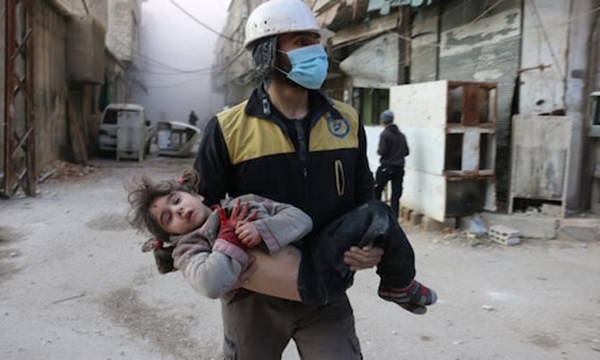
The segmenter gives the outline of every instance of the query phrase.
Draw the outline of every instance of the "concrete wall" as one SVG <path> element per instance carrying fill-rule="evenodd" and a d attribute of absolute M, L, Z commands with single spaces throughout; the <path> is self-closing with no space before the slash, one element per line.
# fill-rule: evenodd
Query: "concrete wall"
<path fill-rule="evenodd" d="M 585 206 L 590 207 L 596 214 L 600 214 L 600 176 L 596 175 L 600 173 L 600 138 L 589 138 L 584 141 L 587 146 L 587 151 L 584 151 L 584 162 L 588 167 L 587 172 L 584 168 L 581 184 L 582 189 L 587 190 L 582 193 L 582 198 Z M 600 19 L 597 15 L 592 21 L 592 33 L 590 36 L 590 60 L 587 83 L 589 87 L 587 92 L 600 91 Z M 589 125 L 591 120 L 587 119 L 584 123 L 584 135 L 590 131 Z M 600 0 L 594 0 L 592 5 L 594 9 L 600 7 Z M 587 185 L 591 188 L 586 189 Z"/>
<path fill-rule="evenodd" d="M 133 61 L 139 45 L 139 28 L 141 21 L 140 1 L 135 0 L 108 0 L 108 24 L 106 42 L 107 47 L 122 61 Z"/>
<path fill-rule="evenodd" d="M 589 71 L 590 35 L 593 20 L 597 15 L 593 12 L 591 1 L 556 0 L 544 2 L 525 0 L 521 68 L 528 69 L 541 65 L 548 67 L 542 70 L 536 69 L 525 71 L 521 74 L 521 84 L 520 110 L 522 114 L 534 115 L 561 111 L 573 119 L 576 124 L 585 123 L 588 98 L 590 89 L 587 85 Z M 573 135 L 576 140 L 571 144 L 570 157 L 571 169 L 569 187 L 566 191 L 570 209 L 580 207 L 581 182 L 582 173 L 587 172 L 583 161 L 587 134 L 579 126 Z M 589 193 L 589 188 L 582 191 Z"/>
<path fill-rule="evenodd" d="M 591 35 L 592 23 L 597 16 L 597 12 L 592 12 L 593 5 L 591 1 L 573 1 L 571 17 L 569 23 L 569 50 L 567 59 L 565 100 L 566 114 L 573 119 L 575 124 L 581 124 L 578 133 L 573 134 L 575 138 L 572 145 L 570 162 L 572 166 L 570 175 L 574 180 L 568 184 L 566 197 L 568 206 L 573 209 L 585 208 L 589 206 L 586 195 L 591 193 L 591 186 L 585 183 L 581 186 L 583 178 L 594 169 L 596 165 L 585 162 L 589 158 L 588 151 L 589 142 L 587 138 L 587 125 L 589 94 L 593 89 L 592 84 L 586 84 L 591 67 L 589 54 L 592 48 L 590 44 Z"/>
<path fill-rule="evenodd" d="M 533 114 L 550 113 L 556 110 L 565 110 L 565 85 L 567 62 L 567 55 L 569 51 L 569 23 L 571 0 L 557 0 L 541 2 L 537 1 L 525 0 L 521 67 L 533 69 L 521 72 L 521 93 L 519 106 L 522 114 Z M 542 70 L 532 68 L 540 65 L 550 66 Z"/>
<path fill-rule="evenodd" d="M 70 159 L 69 153 L 70 145 L 68 137 L 68 128 L 66 120 L 66 102 L 67 94 L 66 71 L 66 47 L 67 18 L 58 13 L 56 9 L 45 2 L 35 2 L 36 21 L 34 23 L 35 54 L 34 59 L 35 105 L 36 151 L 36 169 L 41 169 L 43 165 L 57 158 Z"/>
<path fill-rule="evenodd" d="M 393 34 L 385 34 L 372 39 L 368 40 L 340 63 L 340 67 L 344 73 L 350 77 L 354 87 L 365 88 L 389 88 L 399 83 L 399 62 L 401 62 L 400 55 L 399 42 L 397 36 Z"/>
<path fill-rule="evenodd" d="M 413 40 L 411 43 L 411 62 L 410 75 L 412 83 L 426 82 L 433 81 L 438 79 L 438 65 L 439 45 L 440 37 L 438 25 L 439 21 L 438 15 L 440 12 L 440 8 L 434 8 L 423 10 L 422 15 L 418 17 L 414 20 L 412 34 Z"/>
<path fill-rule="evenodd" d="M 498 192 L 502 198 L 508 194 L 510 149 L 511 115 L 516 112 L 525 115 L 536 115 L 561 111 L 584 126 L 576 128 L 570 153 L 571 175 L 574 180 L 569 182 L 567 191 L 568 205 L 578 207 L 589 206 L 590 187 L 589 180 L 595 164 L 592 158 L 594 143 L 587 138 L 587 118 L 589 92 L 598 90 L 599 66 L 597 47 L 598 35 L 592 33 L 597 17 L 598 0 L 575 1 L 571 0 L 517 0 L 497 2 L 466 0 L 457 0 L 422 12 L 414 20 L 413 32 L 411 78 L 413 83 L 429 81 L 436 79 L 490 81 L 498 83 L 498 107 L 497 160 Z M 516 107 L 512 102 L 516 95 Z"/>
<path fill-rule="evenodd" d="M 521 8 L 522 0 L 512 0 L 492 3 L 472 0 L 461 0 L 446 3 L 444 7 L 439 6 L 422 11 L 414 20 L 412 34 L 413 40 L 412 44 L 411 83 L 425 82 L 440 79 L 460 81 L 494 82 L 498 84 L 497 147 L 498 159 L 496 169 L 498 184 L 498 192 L 502 195 L 507 195 L 509 178 L 509 152 L 511 105 L 515 89 L 515 80 L 520 63 Z"/>
<path fill-rule="evenodd" d="M 225 97 L 225 106 L 231 106 L 248 97 L 258 80 L 254 71 L 254 64 L 250 52 L 245 49 L 242 44 L 245 38 L 244 30 L 247 18 L 252 10 L 264 1 L 262 0 L 232 0 L 230 5 L 228 17 L 222 32 L 227 38 L 219 37 L 215 46 L 214 63 L 214 68 L 212 72 L 212 82 L 213 90 L 223 93 Z"/>
<path fill-rule="evenodd" d="M 60 13 L 64 15 L 77 15 L 89 13 L 98 19 L 107 30 L 106 45 L 117 57 L 120 61 L 132 61 L 135 55 L 139 45 L 139 28 L 141 21 L 141 0 L 110 0 L 94 1 L 86 0 L 85 3 L 81 0 L 45 0 L 45 2 L 51 5 Z"/>
<path fill-rule="evenodd" d="M 508 190 L 509 170 L 509 153 L 511 104 L 515 88 L 515 79 L 519 65 L 521 25 L 521 0 L 512 0 L 493 3 L 469 0 L 465 0 L 451 3 L 443 12 L 441 23 L 441 36 L 439 60 L 439 79 L 463 81 L 496 82 L 498 85 L 497 138 L 497 148 L 498 158 L 496 172 L 498 183 L 498 192 L 505 196 Z"/>
<path fill-rule="evenodd" d="M 58 8 L 60 13 L 67 14 L 74 14 L 72 15 L 86 14 L 86 8 L 87 6 L 87 12 L 95 17 L 106 27 L 108 22 L 108 15 L 107 11 L 108 7 L 108 1 L 104 0 L 103 1 L 95 0 L 85 0 L 85 6 L 83 0 L 44 0 L 48 3 Z"/>
<path fill-rule="evenodd" d="M 568 208 L 575 208 L 574 204 L 570 204 L 567 195 L 567 191 L 573 181 L 579 181 L 578 177 L 573 176 L 574 172 L 572 168 L 575 164 L 570 161 L 574 143 L 579 141 L 578 137 L 581 131 L 581 120 L 563 116 L 528 116 L 516 115 L 513 121 L 512 152 L 512 170 L 509 212 L 513 210 L 512 206 L 514 198 L 559 201 L 562 207 L 562 215 L 566 214 Z"/>
<path fill-rule="evenodd" d="M 34 2 L 34 54 L 31 60 L 34 64 L 35 140 L 35 167 L 38 174 L 48 162 L 57 159 L 74 161 L 72 139 L 75 135 L 70 133 L 68 117 L 68 103 L 69 93 L 72 102 L 73 118 L 78 120 L 83 137 L 90 153 L 94 151 L 99 114 L 97 110 L 99 85 L 68 84 L 66 72 L 66 40 L 70 16 L 87 13 L 81 0 L 45 0 Z M 113 100 L 122 101 L 127 93 L 122 62 L 109 56 L 107 67 L 113 79 Z M 108 24 L 108 9 L 111 2 L 103 1 L 87 1 L 89 13 L 98 18 L 104 25 Z M 137 29 L 140 0 L 130 1 L 121 1 L 127 9 L 116 13 L 130 19 L 134 30 Z M 18 129 L 22 126 L 23 116 L 17 113 L 12 123 Z M 134 49 L 136 36 L 134 31 L 130 31 L 128 41 Z M 2 46 L 2 69 L 4 69 L 4 51 L 6 46 Z M 2 26 L 0 40 L 4 44 L 4 26 Z M 0 0 L 0 5 L 3 10 L 7 0 Z M 2 11 L 2 22 L 4 25 L 6 13 Z M 3 70 L 0 79 L 4 85 L 4 72 Z M 128 57 L 133 55 L 135 50 L 129 50 Z M 2 86 L 1 94 L 4 99 L 4 87 Z M 1 101 L 2 111 L 3 117 L 4 101 Z M 0 132 L 3 144 L 5 135 Z M 2 146 L 0 155 L 4 155 Z M 16 101 L 23 101 L 17 97 Z"/>
<path fill-rule="evenodd" d="M 4 98 L 5 94 L 5 52 L 6 48 L 5 43 L 5 26 L 0 26 L 0 96 L 0 114 L 1 118 L 0 119 L 0 174 L 2 174 L 4 170 L 4 138 L 5 134 L 4 123 L 4 116 L 5 102 Z M 6 10 L 0 10 L 0 24 L 6 24 Z M 4 9 L 6 4 L 6 0 L 0 0 L 0 9 Z M 4 181 L 0 181 L 0 187 L 3 182 Z"/>

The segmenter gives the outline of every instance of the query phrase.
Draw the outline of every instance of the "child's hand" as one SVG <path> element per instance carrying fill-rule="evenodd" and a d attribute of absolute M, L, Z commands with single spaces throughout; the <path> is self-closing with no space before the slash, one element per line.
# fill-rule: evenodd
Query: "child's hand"
<path fill-rule="evenodd" d="M 176 270 L 174 267 L 174 261 L 172 257 L 172 253 L 174 248 L 173 246 L 169 246 L 163 247 L 163 242 L 155 238 L 151 238 L 143 243 L 142 247 L 142 251 L 145 252 L 153 251 L 153 253 L 158 270 L 161 274 L 165 274 Z"/>
<path fill-rule="evenodd" d="M 167 247 L 154 248 L 153 252 L 154 256 L 157 267 L 159 273 L 164 274 L 175 271 L 174 262 L 172 255 L 174 248 L 172 245 Z"/>
<path fill-rule="evenodd" d="M 221 215 L 221 226 L 237 226 L 238 222 L 250 221 L 254 220 L 257 216 L 257 212 L 255 210 L 248 214 L 249 208 L 249 204 L 250 203 L 246 202 L 242 205 L 240 199 L 236 199 L 228 217 Z"/>
<path fill-rule="evenodd" d="M 258 245 L 262 240 L 262 239 L 256 228 L 252 222 L 244 221 L 239 221 L 236 226 L 235 233 L 239 241 L 248 248 L 254 247 Z"/>
<path fill-rule="evenodd" d="M 157 248 L 162 248 L 163 246 L 163 242 L 153 237 L 154 238 L 150 238 L 143 243 L 142 246 L 142 252 L 148 252 L 153 250 Z"/>

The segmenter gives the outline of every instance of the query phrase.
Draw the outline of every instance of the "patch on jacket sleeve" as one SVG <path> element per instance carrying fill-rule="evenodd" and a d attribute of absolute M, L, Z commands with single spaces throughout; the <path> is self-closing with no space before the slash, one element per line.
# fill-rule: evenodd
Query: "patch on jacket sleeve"
<path fill-rule="evenodd" d="M 327 126 L 330 133 L 334 136 L 339 138 L 343 138 L 347 136 L 350 131 L 350 125 L 348 121 L 344 118 L 340 119 L 336 119 L 331 116 L 327 120 Z"/>
<path fill-rule="evenodd" d="M 335 119 L 328 114 L 326 115 L 329 118 L 319 120 L 311 130 L 310 147 L 310 152 L 322 151 L 326 151 L 346 149 L 356 149 L 359 145 L 359 141 L 358 137 L 359 127 L 358 121 L 353 121 L 347 118 Z"/>

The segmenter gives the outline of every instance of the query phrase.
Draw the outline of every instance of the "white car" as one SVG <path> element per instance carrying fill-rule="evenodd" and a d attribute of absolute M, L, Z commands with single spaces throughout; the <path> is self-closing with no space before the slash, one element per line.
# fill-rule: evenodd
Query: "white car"
<path fill-rule="evenodd" d="M 197 148 L 201 132 L 199 128 L 187 123 L 171 121 L 163 121 L 157 123 L 157 136 L 158 154 L 161 155 L 179 157 L 187 157 L 191 156 Z"/>
<path fill-rule="evenodd" d="M 135 104 L 115 103 L 108 105 L 104 110 L 101 117 L 98 142 L 100 151 L 112 153 L 117 151 L 117 139 L 119 118 L 125 115 L 132 116 L 139 119 L 140 123 L 145 125 L 139 129 L 145 133 L 143 137 L 144 143 L 140 145 L 144 149 L 145 154 L 149 153 L 150 144 L 152 138 L 155 134 L 155 129 L 145 117 L 145 111 L 143 106 Z"/>

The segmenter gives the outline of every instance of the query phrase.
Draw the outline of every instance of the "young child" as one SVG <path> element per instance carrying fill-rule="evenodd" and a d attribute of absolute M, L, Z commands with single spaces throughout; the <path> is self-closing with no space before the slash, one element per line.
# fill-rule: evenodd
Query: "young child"
<path fill-rule="evenodd" d="M 143 251 L 153 250 L 160 273 L 166 273 L 176 269 L 181 270 L 194 289 L 211 299 L 221 297 L 233 289 L 241 273 L 249 263 L 251 255 L 256 258 L 257 269 L 242 286 L 249 290 L 314 305 L 325 304 L 344 293 L 352 283 L 354 273 L 343 262 L 343 253 L 352 246 L 363 246 L 371 243 L 384 249 L 384 255 L 376 270 L 381 279 L 378 295 L 385 300 L 391 301 L 416 314 L 424 314 L 427 306 L 437 302 L 437 294 L 415 280 L 414 252 L 390 208 L 380 201 L 369 202 L 340 217 L 320 232 L 307 236 L 308 243 L 297 247 L 293 245 L 312 231 L 312 221 L 309 216 L 294 206 L 277 202 L 251 194 L 223 201 L 212 209 L 204 205 L 202 196 L 198 195 L 199 175 L 192 170 L 186 170 L 179 180 L 155 183 L 145 176 L 140 181 L 128 184 L 128 199 L 132 207 L 130 215 L 130 223 L 140 231 L 148 230 L 157 239 L 168 239 L 169 247 L 164 248 L 161 241 L 152 239 L 143 244 Z"/>

